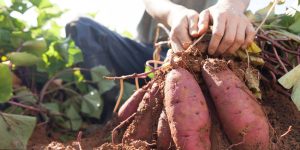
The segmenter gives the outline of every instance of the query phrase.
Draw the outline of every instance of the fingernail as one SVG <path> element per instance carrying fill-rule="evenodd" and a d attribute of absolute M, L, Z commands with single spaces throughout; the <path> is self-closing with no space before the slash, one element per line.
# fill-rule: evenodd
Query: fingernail
<path fill-rule="evenodd" d="M 194 36 L 198 34 L 199 33 L 195 30 L 194 29 L 191 33 L 193 37 Z"/>
<path fill-rule="evenodd" d="M 199 30 L 203 30 L 204 29 L 204 25 L 202 24 L 199 25 Z"/>

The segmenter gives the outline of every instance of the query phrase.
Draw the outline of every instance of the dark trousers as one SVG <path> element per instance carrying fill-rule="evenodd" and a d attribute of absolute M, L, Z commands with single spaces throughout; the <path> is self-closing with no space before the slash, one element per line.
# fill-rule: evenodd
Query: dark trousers
<path fill-rule="evenodd" d="M 86 18 L 79 18 L 79 19 L 70 23 L 66 27 L 66 32 L 67 36 L 71 36 L 77 46 L 82 50 L 84 61 L 81 67 L 87 68 L 91 68 L 100 65 L 106 66 L 109 71 L 113 74 L 118 76 L 144 72 L 145 64 L 146 61 L 152 59 L 152 55 L 154 50 L 153 44 L 147 44 L 139 43 L 128 38 L 123 37 L 116 33 L 108 29 L 102 25 L 90 19 Z M 118 88 L 113 88 L 112 90 L 103 94 L 102 96 L 104 100 L 104 109 L 101 118 L 100 122 L 106 121 L 111 117 L 113 108 L 115 104 L 116 97 L 118 94 Z M 161 53 L 162 57 L 166 55 L 166 50 Z M 89 74 L 85 74 L 86 77 L 89 78 Z M 143 84 L 143 80 L 140 80 L 140 84 Z M 131 82 L 135 82 L 132 79 Z"/>
<path fill-rule="evenodd" d="M 100 24 L 88 18 L 79 18 L 79 19 L 70 23 L 66 27 L 66 34 L 71 36 L 77 46 L 82 50 L 84 58 L 83 67 L 87 68 L 91 68 L 98 65 L 103 65 L 107 67 L 109 71 L 118 76 L 130 74 L 135 73 L 140 73 L 144 72 L 144 66 L 146 61 L 152 59 L 153 49 L 154 51 L 153 44 L 147 44 L 139 43 L 135 41 L 128 38 L 123 37 Z M 165 56 L 166 52 L 165 51 L 160 55 Z"/>

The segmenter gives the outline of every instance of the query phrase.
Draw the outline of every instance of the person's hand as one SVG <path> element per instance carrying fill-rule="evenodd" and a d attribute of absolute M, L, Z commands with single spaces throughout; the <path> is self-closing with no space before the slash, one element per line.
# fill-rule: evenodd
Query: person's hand
<path fill-rule="evenodd" d="M 247 17 L 243 13 L 246 8 L 247 4 L 241 0 L 220 0 L 217 4 L 201 12 L 199 16 L 199 27 L 201 32 L 208 30 L 210 22 L 213 24 L 212 29 L 212 38 L 209 45 L 208 52 L 211 55 L 220 55 L 226 53 L 233 53 L 241 47 L 246 48 L 253 40 L 255 35 L 255 31 L 251 23 Z"/>
<path fill-rule="evenodd" d="M 200 31 L 198 27 L 199 17 L 199 13 L 194 10 L 189 9 L 182 7 L 179 8 L 175 9 L 172 11 L 168 20 L 168 23 L 171 28 L 170 35 L 170 40 L 172 48 L 175 52 L 181 51 L 188 48 L 189 46 L 192 42 L 192 37 L 198 37 L 201 33 L 206 31 L 202 29 L 200 33 Z"/>

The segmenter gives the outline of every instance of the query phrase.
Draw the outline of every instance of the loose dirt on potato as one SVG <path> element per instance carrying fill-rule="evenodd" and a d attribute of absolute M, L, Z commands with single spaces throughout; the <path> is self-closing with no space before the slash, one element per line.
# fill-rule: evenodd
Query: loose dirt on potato
<path fill-rule="evenodd" d="M 34 134 L 31 138 L 28 147 L 28 149 L 97 149 L 105 150 L 138 149 L 144 150 L 149 149 L 156 149 L 157 124 L 158 118 L 162 109 L 162 103 L 153 99 L 152 104 L 138 106 L 140 107 L 132 120 L 116 130 L 114 130 L 116 134 L 112 134 L 113 129 L 121 124 L 114 117 L 106 126 L 93 129 L 92 132 L 83 132 L 82 137 L 76 140 L 70 141 L 63 144 L 58 142 L 60 134 L 51 134 L 44 128 L 37 127 Z M 256 99 L 261 104 L 266 115 L 268 117 L 270 130 L 270 150 L 292 150 L 300 149 L 300 113 L 288 96 L 285 96 L 274 90 L 272 84 L 261 81 L 260 88 L 262 92 L 262 99 Z M 209 110 L 212 123 L 210 139 L 211 139 L 212 150 L 222 150 L 231 149 L 240 143 L 230 143 L 223 130 L 218 117 L 206 85 L 202 82 L 201 71 L 201 67 L 203 59 L 201 53 L 206 47 L 204 46 L 192 51 L 175 56 L 169 64 L 171 65 L 163 70 L 158 71 L 157 78 L 153 78 L 160 87 L 161 90 L 164 85 L 164 76 L 171 68 L 181 67 L 185 68 L 192 73 L 199 84 L 206 99 Z M 228 66 L 243 82 L 246 75 L 246 69 L 250 66 L 246 63 L 237 63 L 223 60 L 219 60 L 221 63 L 211 66 L 215 72 L 221 71 Z M 148 122 L 151 118 L 151 127 L 142 130 L 148 133 L 146 138 L 142 136 L 144 140 L 136 139 L 140 136 L 135 136 L 143 132 L 136 132 L 136 130 L 141 130 L 141 123 Z M 135 137 L 128 140 L 125 137 L 130 137 Z M 194 124 L 187 124 L 187 126 L 191 126 Z M 175 149 L 174 146 L 168 149 Z M 149 101 L 149 99 L 144 101 Z"/>
<path fill-rule="evenodd" d="M 269 120 L 270 125 L 271 149 L 274 150 L 293 150 L 300 149 L 300 113 L 289 97 L 283 95 L 272 89 L 272 85 L 262 82 L 261 81 L 262 96 L 262 100 L 258 100 L 263 107 L 265 113 Z M 155 141 L 151 141 L 151 143 L 137 140 L 124 144 L 111 144 L 111 131 L 119 124 L 113 119 L 104 127 L 99 127 L 87 132 L 83 132 L 80 144 L 75 140 L 64 143 L 59 142 L 59 137 L 64 133 L 57 133 L 48 131 L 46 126 L 42 125 L 36 127 L 35 131 L 28 144 L 28 149 L 36 150 L 41 149 L 80 149 L 79 146 L 80 145 L 82 149 L 95 149 L 114 150 L 123 149 L 127 150 L 132 149 L 155 149 Z M 212 150 L 223 150 L 231 148 L 233 143 L 230 143 L 224 133 L 220 124 L 213 104 L 208 91 L 205 85 L 200 84 L 209 108 L 212 121 L 211 136 L 210 138 L 212 143 Z M 156 136 L 155 132 L 150 136 Z"/>
<path fill-rule="evenodd" d="M 260 101 L 272 127 L 271 132 L 275 132 L 275 135 L 272 135 L 271 142 L 272 146 L 272 150 L 293 150 L 300 149 L 300 112 L 296 108 L 296 107 L 289 98 L 281 94 L 276 91 L 272 90 L 271 86 L 265 86 L 266 84 L 262 83 L 263 99 Z M 88 149 L 99 148 L 103 143 L 102 149 L 112 150 L 116 149 L 123 149 L 127 150 L 132 149 L 149 149 L 154 146 L 141 141 L 134 141 L 131 145 L 125 144 L 127 145 L 120 144 L 116 145 L 109 143 L 103 144 L 106 142 L 111 142 L 110 135 L 111 132 L 107 129 L 112 127 L 103 127 L 99 128 L 93 132 L 87 134 L 83 134 L 80 144 L 83 149 Z M 28 147 L 29 150 L 52 149 L 52 150 L 57 149 L 79 149 L 77 141 L 70 141 L 64 144 L 58 141 L 61 134 L 57 133 L 49 133 L 45 126 L 38 126 L 35 131 L 29 142 Z M 224 150 L 229 148 L 231 144 L 230 144 L 222 130 L 222 128 L 215 113 L 214 107 L 208 96 L 206 88 L 202 88 L 208 102 L 212 119 L 211 138 L 212 146 L 212 150 Z M 279 137 L 288 131 L 289 126 L 292 126 L 290 132 L 283 136 Z M 106 126 L 112 126 L 111 122 Z"/>

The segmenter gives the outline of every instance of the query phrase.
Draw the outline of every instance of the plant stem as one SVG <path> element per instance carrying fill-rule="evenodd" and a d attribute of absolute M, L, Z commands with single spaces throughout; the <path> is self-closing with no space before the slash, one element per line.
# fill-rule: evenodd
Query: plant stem
<path fill-rule="evenodd" d="M 299 55 L 300 55 L 300 53 L 299 53 L 296 51 L 294 51 L 287 49 L 280 44 L 276 41 L 266 36 L 261 34 L 257 34 L 257 38 L 258 37 L 262 39 L 270 42 L 275 46 L 281 49 L 282 50 L 292 54 Z"/>
<path fill-rule="evenodd" d="M 57 73 L 50 79 L 49 79 L 43 87 L 40 93 L 40 97 L 39 98 L 38 103 L 41 103 L 45 95 L 46 91 L 51 83 L 58 77 L 63 74 L 67 72 L 79 70 L 82 71 L 90 71 L 90 69 L 82 68 L 69 68 L 65 70 L 63 70 Z"/>
<path fill-rule="evenodd" d="M 43 113 L 47 113 L 47 111 L 45 110 L 39 109 L 32 106 L 25 105 L 17 102 L 11 101 L 7 102 L 12 105 L 19 106 L 17 107 L 25 108 L 25 109 L 37 112 Z"/>
<path fill-rule="evenodd" d="M 275 52 L 275 55 L 279 63 L 282 67 L 284 70 L 286 74 L 288 71 L 283 63 L 278 55 L 276 48 L 274 46 L 272 47 L 274 54 Z"/>
<path fill-rule="evenodd" d="M 118 77 L 104 77 L 105 79 L 110 80 L 119 80 L 123 79 L 123 80 L 127 79 L 136 78 L 146 78 L 149 74 L 154 72 L 160 69 L 160 67 L 156 68 L 155 68 L 148 72 L 138 74 L 136 73 L 128 75 L 126 75 Z"/>

